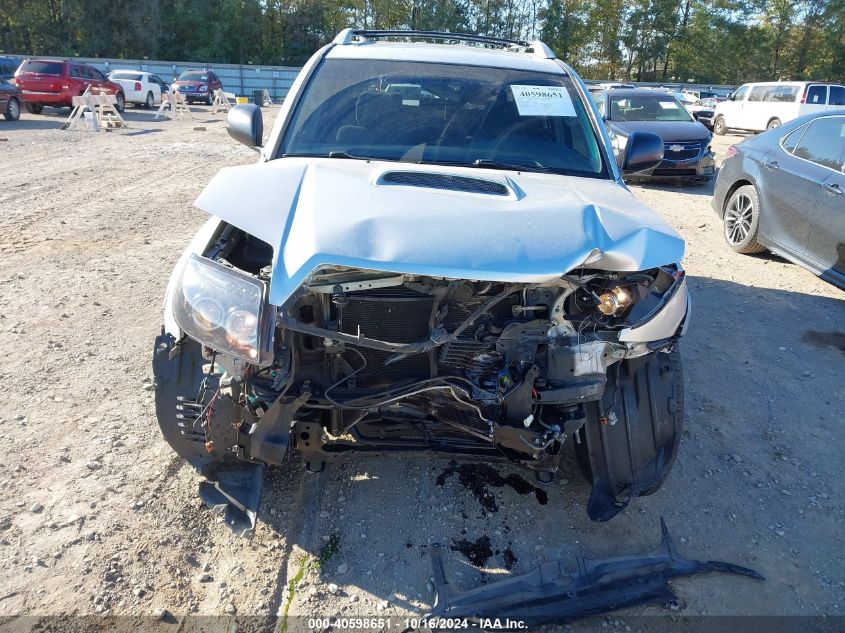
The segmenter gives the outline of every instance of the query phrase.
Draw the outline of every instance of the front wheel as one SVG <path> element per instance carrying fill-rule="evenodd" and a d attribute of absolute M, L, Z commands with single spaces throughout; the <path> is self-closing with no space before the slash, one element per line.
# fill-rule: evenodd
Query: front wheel
<path fill-rule="evenodd" d="M 15 121 L 19 119 L 20 115 L 20 104 L 17 98 L 12 97 L 9 101 L 4 116 L 7 120 L 11 121 Z"/>
<path fill-rule="evenodd" d="M 608 369 L 608 382 L 601 402 L 593 404 L 586 423 L 577 433 L 575 447 L 578 464 L 593 489 L 587 508 L 588 516 L 595 521 L 608 521 L 624 509 L 633 497 L 654 494 L 669 475 L 678 453 L 684 418 L 684 385 L 680 354 L 677 345 L 669 352 L 658 352 L 622 361 Z"/>
<path fill-rule="evenodd" d="M 731 196 L 726 206 L 723 218 L 723 233 L 726 241 L 733 250 L 742 254 L 753 254 L 762 252 L 766 249 L 758 243 L 757 238 L 759 229 L 760 209 L 760 203 L 756 188 L 752 185 L 745 185 L 737 189 Z"/>
<path fill-rule="evenodd" d="M 775 129 L 781 126 L 781 121 L 777 118 L 773 118 L 768 124 L 766 129 L 769 130 Z"/>
<path fill-rule="evenodd" d="M 40 114 L 43 110 L 43 105 L 36 103 L 26 103 L 26 108 L 29 113 L 34 114 Z"/>
<path fill-rule="evenodd" d="M 146 98 L 144 104 L 144 108 L 147 109 L 152 109 L 154 106 L 154 97 L 153 93 L 150 91 L 146 94 Z"/>
<path fill-rule="evenodd" d="M 125 98 L 123 93 L 117 93 L 116 98 L 115 108 L 119 113 L 123 113 L 125 109 Z"/>
<path fill-rule="evenodd" d="M 718 116 L 715 120 L 713 124 L 713 132 L 717 135 L 725 135 L 727 131 L 727 127 L 722 116 Z"/>
<path fill-rule="evenodd" d="M 210 90 L 207 96 L 206 101 L 206 105 L 212 106 L 214 101 L 214 96 L 213 91 Z"/>

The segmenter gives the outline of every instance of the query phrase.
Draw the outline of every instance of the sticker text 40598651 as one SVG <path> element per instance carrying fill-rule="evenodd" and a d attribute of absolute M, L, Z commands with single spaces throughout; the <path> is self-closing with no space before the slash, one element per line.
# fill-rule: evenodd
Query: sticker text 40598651
<path fill-rule="evenodd" d="M 510 85 L 520 116 L 563 116 L 572 117 L 576 116 L 574 105 L 566 88 L 558 86 Z"/>

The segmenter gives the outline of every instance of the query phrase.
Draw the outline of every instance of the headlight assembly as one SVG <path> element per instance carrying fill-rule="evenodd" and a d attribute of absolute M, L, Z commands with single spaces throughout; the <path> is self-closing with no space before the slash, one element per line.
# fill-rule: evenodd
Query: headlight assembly
<path fill-rule="evenodd" d="M 176 322 L 184 332 L 202 344 L 216 351 L 227 354 L 254 364 L 260 364 L 272 358 L 273 312 L 265 301 L 266 289 L 264 282 L 210 260 L 193 254 L 187 261 L 174 299 L 173 310 Z"/>
<path fill-rule="evenodd" d="M 577 280 L 578 289 L 570 296 L 566 309 L 568 316 L 577 320 L 589 320 L 601 326 L 613 329 L 632 326 L 648 320 L 656 314 L 669 299 L 684 277 L 683 270 L 675 266 L 669 266 L 651 270 L 626 274 L 616 274 L 596 273 Z"/>

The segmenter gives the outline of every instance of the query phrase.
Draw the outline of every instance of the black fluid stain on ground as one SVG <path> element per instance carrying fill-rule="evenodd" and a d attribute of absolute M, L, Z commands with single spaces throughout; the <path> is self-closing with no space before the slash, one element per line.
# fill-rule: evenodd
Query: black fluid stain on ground
<path fill-rule="evenodd" d="M 822 348 L 828 346 L 838 349 L 845 355 L 845 332 L 807 330 L 802 336 L 802 342 L 808 343 L 817 348 Z"/>
<path fill-rule="evenodd" d="M 461 552 L 476 567 L 482 568 L 493 554 L 489 537 L 484 535 L 474 541 L 470 541 L 466 539 L 454 540 L 451 546 L 451 550 Z"/>
<path fill-rule="evenodd" d="M 437 485 L 443 486 L 446 480 L 454 474 L 458 475 L 460 483 L 466 488 L 471 491 L 485 510 L 492 513 L 498 511 L 498 506 L 490 487 L 500 488 L 507 485 L 520 495 L 526 495 L 532 493 L 541 505 L 546 505 L 548 501 L 548 496 L 546 491 L 533 485 L 517 474 L 510 474 L 505 478 L 491 467 L 484 464 L 465 463 L 461 464 L 452 461 L 436 480 Z"/>
<path fill-rule="evenodd" d="M 507 570 L 512 570 L 518 560 L 509 545 L 503 552 L 503 564 Z"/>

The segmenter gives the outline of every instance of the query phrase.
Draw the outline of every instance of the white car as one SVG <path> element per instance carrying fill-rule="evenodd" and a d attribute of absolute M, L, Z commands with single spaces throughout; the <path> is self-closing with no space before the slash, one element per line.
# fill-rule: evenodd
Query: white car
<path fill-rule="evenodd" d="M 723 135 L 730 129 L 745 130 L 757 132 L 775 128 L 786 122 L 803 115 L 817 113 L 845 106 L 845 85 L 819 82 L 769 82 L 744 84 L 733 93 L 727 100 L 717 105 L 713 127 L 715 134 Z"/>
<path fill-rule="evenodd" d="M 142 106 L 149 109 L 161 103 L 161 94 L 167 91 L 167 85 L 161 78 L 154 74 L 148 72 L 127 70 L 114 70 L 109 75 L 110 80 L 121 85 L 124 91 L 126 102 Z"/>

